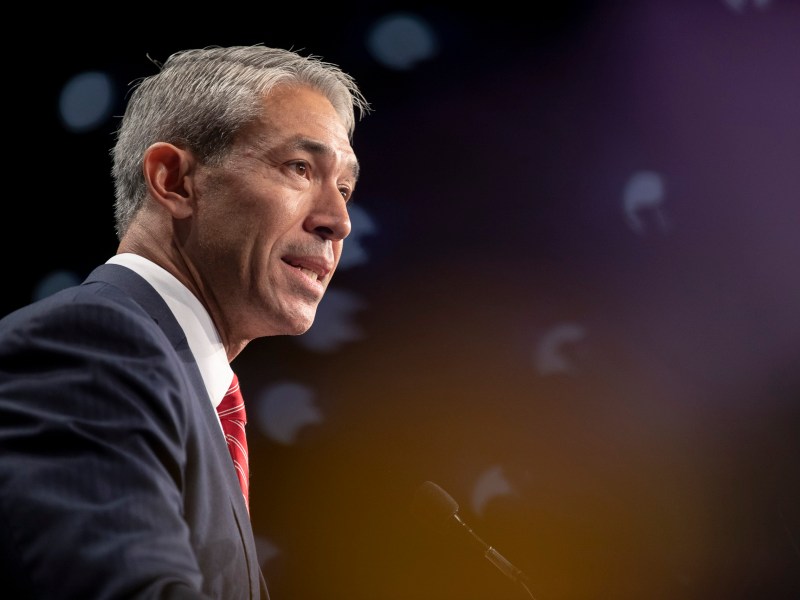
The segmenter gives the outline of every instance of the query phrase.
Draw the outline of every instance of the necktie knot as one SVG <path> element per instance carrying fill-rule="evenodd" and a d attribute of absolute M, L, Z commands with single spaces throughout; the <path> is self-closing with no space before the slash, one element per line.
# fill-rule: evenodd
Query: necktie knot
<path fill-rule="evenodd" d="M 226 440 L 233 462 L 244 498 L 249 511 L 249 470 L 248 451 L 245 431 L 246 417 L 245 404 L 240 389 L 237 375 L 234 374 L 231 384 L 224 397 L 217 407 L 217 410 Z"/>

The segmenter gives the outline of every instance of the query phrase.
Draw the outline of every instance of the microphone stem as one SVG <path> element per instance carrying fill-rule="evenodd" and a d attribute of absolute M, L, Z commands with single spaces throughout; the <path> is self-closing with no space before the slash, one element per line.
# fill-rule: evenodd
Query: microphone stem
<path fill-rule="evenodd" d="M 485 557 L 497 568 L 508 577 L 520 585 L 527 593 L 531 598 L 535 600 L 534 596 L 528 587 L 529 579 L 523 572 L 512 564 L 495 549 L 482 540 L 462 518 L 456 512 L 453 517 L 470 535 L 473 540 L 483 551 Z"/>

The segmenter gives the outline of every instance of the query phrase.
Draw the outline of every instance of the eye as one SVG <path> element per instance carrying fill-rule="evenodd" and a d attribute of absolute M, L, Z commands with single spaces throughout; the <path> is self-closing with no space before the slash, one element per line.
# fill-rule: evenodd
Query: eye
<path fill-rule="evenodd" d="M 345 201 L 345 202 L 349 202 L 352 198 L 352 191 L 349 187 L 343 186 L 339 188 L 340 192 Z"/>
<path fill-rule="evenodd" d="M 298 161 L 289 164 L 290 168 L 298 175 L 302 177 L 306 176 L 308 172 L 308 164 L 304 161 Z"/>

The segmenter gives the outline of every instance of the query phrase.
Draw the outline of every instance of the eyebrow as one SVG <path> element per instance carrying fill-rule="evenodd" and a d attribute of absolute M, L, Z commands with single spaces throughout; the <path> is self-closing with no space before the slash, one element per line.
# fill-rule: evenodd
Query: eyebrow
<path fill-rule="evenodd" d="M 326 144 L 307 138 L 297 138 L 289 144 L 289 149 L 303 151 L 320 156 L 329 157 L 334 157 L 335 153 L 332 147 Z M 348 165 L 355 183 L 358 179 L 360 171 L 360 166 L 357 160 L 353 159 Z"/>

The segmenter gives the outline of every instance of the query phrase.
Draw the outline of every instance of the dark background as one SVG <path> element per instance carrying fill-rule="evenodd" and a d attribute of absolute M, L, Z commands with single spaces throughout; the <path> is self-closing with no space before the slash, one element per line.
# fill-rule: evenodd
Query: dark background
<path fill-rule="evenodd" d="M 358 80 L 375 111 L 357 126 L 354 145 L 362 166 L 352 240 L 363 254 L 339 271 L 312 330 L 302 337 L 255 340 L 236 361 L 251 418 L 252 515 L 273 600 L 517 599 L 529 597 L 471 547 L 444 528 L 427 528 L 409 513 L 410 498 L 424 480 L 436 481 L 458 501 L 461 515 L 481 537 L 527 574 L 536 599 L 784 599 L 800 597 L 800 167 L 800 3 L 790 0 L 690 0 L 562 1 L 514 7 L 493 3 L 469 10 L 429 4 L 357 3 L 321 9 L 310 5 L 194 7 L 138 7 L 128 16 L 99 15 L 87 26 L 79 13 L 27 16 L 8 22 L 26 41 L 7 49 L 7 211 L 2 223 L 3 314 L 34 299 L 41 279 L 61 269 L 79 279 L 115 252 L 110 161 L 114 118 L 87 132 L 68 132 L 59 118 L 61 88 L 81 71 L 106 71 L 118 91 L 112 113 L 121 114 L 128 83 L 155 70 L 149 61 L 188 47 L 259 43 L 301 49 L 341 65 Z M 430 57 L 402 71 L 384 66 L 371 52 L 366 40 L 378 21 L 399 11 L 422 18 L 436 44 Z"/>

